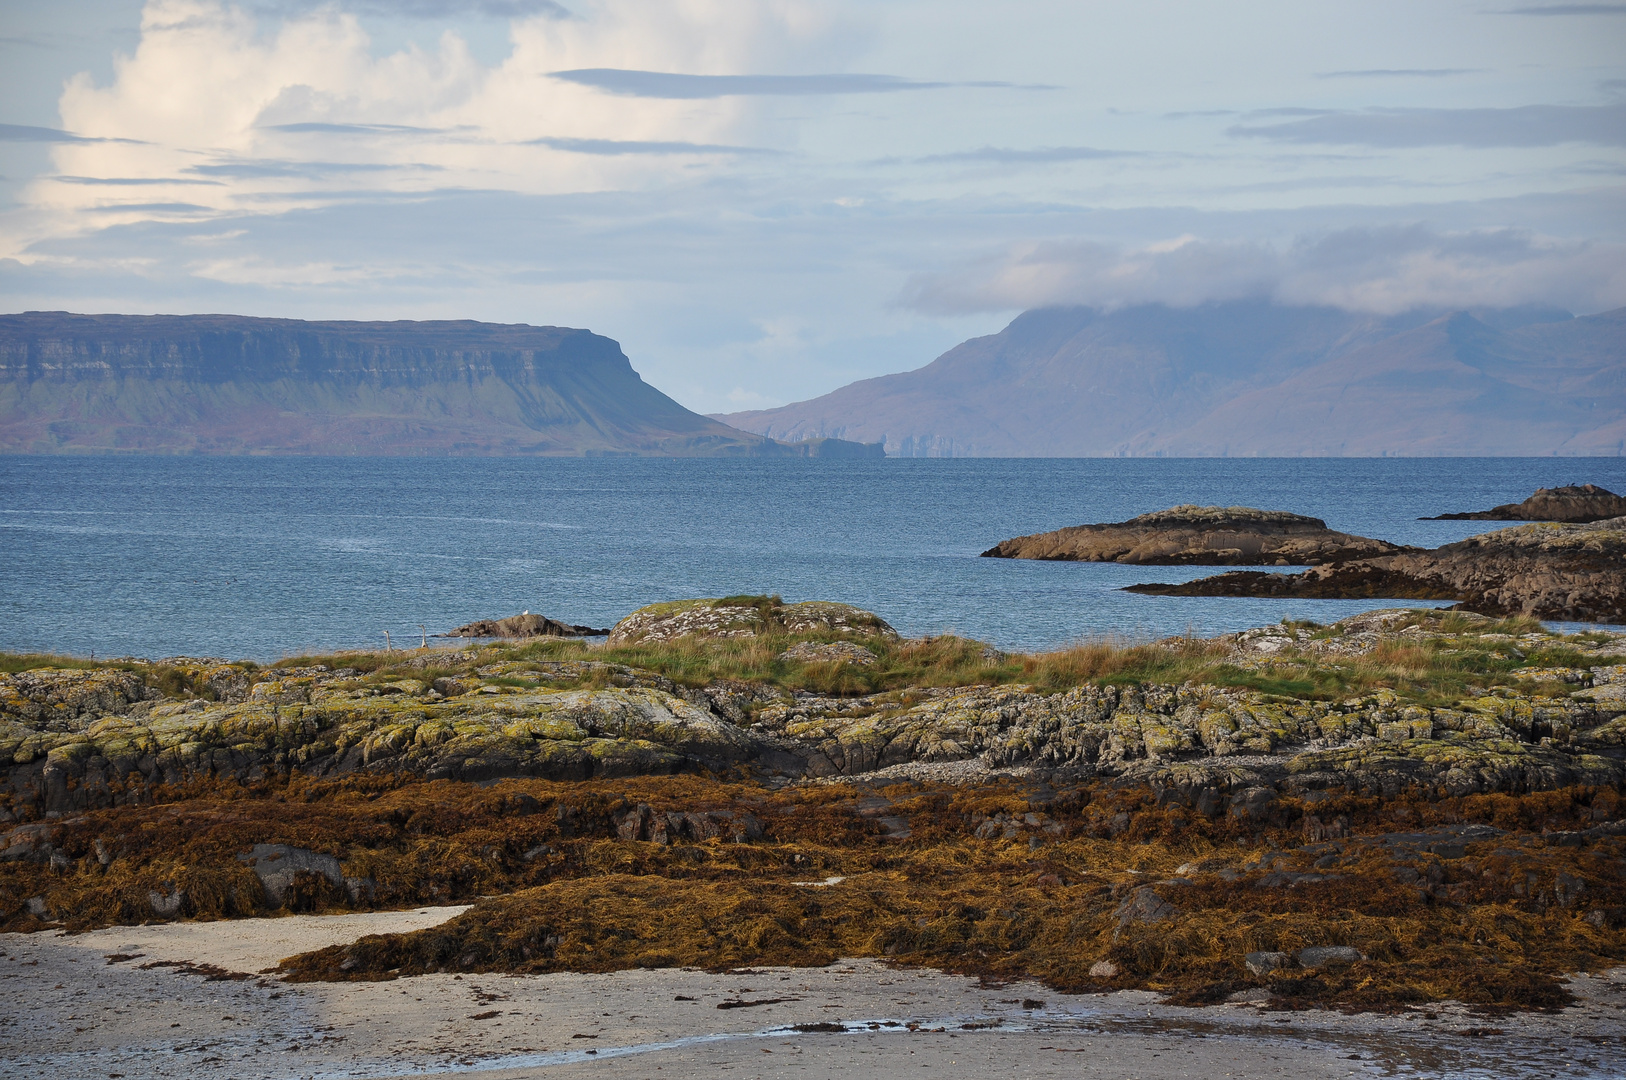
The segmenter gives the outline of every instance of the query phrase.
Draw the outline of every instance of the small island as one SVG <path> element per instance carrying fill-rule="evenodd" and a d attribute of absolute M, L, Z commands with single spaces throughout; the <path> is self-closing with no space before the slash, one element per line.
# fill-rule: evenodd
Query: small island
<path fill-rule="evenodd" d="M 1571 523 L 1589 523 L 1626 515 L 1626 498 L 1591 484 L 1539 489 L 1521 503 L 1501 505 L 1485 511 L 1449 513 L 1419 520 L 1548 521 Z"/>
<path fill-rule="evenodd" d="M 1483 534 L 1431 550 L 1416 550 L 1316 567 L 1294 574 L 1238 570 L 1181 584 L 1136 584 L 1126 591 L 1168 596 L 1295 597 L 1319 599 L 1403 599 L 1456 601 L 1463 609 L 1487 615 L 1519 615 L 1552 620 L 1611 623 L 1626 622 L 1626 516 L 1580 524 L 1529 524 Z"/>
<path fill-rule="evenodd" d="M 985 557 L 1159 565 L 1319 565 L 1408 550 L 1392 543 L 1330 530 L 1322 519 L 1284 512 L 1237 507 L 1182 505 L 1115 523 L 1081 525 L 1006 540 L 981 554 Z"/>

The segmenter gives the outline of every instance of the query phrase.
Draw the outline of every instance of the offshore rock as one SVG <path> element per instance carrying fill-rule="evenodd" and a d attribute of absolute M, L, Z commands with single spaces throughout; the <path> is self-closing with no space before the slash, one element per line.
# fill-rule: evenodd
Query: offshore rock
<path fill-rule="evenodd" d="M 611 631 L 582 625 L 567 624 L 525 611 L 520 615 L 499 619 L 485 619 L 461 626 L 436 637 L 477 638 L 588 637 L 605 636 Z"/>
<path fill-rule="evenodd" d="M 1501 505 L 1486 511 L 1450 513 L 1420 520 L 1547 521 L 1574 523 L 1585 523 L 1626 516 L 1626 498 L 1592 484 L 1539 489 L 1522 503 Z"/>
<path fill-rule="evenodd" d="M 877 615 L 846 604 L 814 601 L 786 604 L 777 597 L 734 597 L 719 599 L 699 599 L 656 604 L 642 608 L 621 620 L 610 632 L 609 645 L 664 642 L 683 638 L 720 639 L 754 637 L 771 633 L 788 634 L 830 633 L 845 636 L 897 638 L 896 631 Z"/>
<path fill-rule="evenodd" d="M 1175 585 L 1145 584 L 1130 586 L 1127 591 L 1156 595 L 1455 600 L 1469 611 L 1495 616 L 1518 615 L 1565 621 L 1626 622 L 1626 516 L 1582 524 L 1531 524 L 1479 535 L 1430 551 L 1414 551 L 1317 567 L 1292 575 L 1240 571 Z"/>
<path fill-rule="evenodd" d="M 981 554 L 987 557 L 1158 565 L 1317 565 L 1408 550 L 1383 541 L 1330 530 L 1323 520 L 1290 513 L 1241 507 L 1203 507 L 1183 505 L 1116 523 L 1078 526 L 1006 540 Z"/>

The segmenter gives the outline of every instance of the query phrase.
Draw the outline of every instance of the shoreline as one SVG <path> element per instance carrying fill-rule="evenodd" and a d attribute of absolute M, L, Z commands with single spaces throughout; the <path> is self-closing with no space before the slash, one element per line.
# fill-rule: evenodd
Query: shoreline
<path fill-rule="evenodd" d="M 1000 985 L 872 960 L 840 960 L 826 968 L 756 968 L 716 974 L 684 969 L 637 969 L 602 975 L 429 975 L 383 982 L 286 984 L 273 977 L 228 978 L 196 973 L 204 964 L 239 972 L 285 948 L 299 952 L 373 933 L 429 927 L 461 908 L 416 908 L 411 911 L 112 927 L 82 934 L 0 934 L 0 1014 L 12 1019 L 0 1031 L 0 1077 L 121 1074 L 129 1080 L 185 1075 L 352 1078 L 461 1075 L 501 1078 L 537 1075 L 650 1076 L 861 1076 L 919 1070 L 935 1076 L 977 1076 L 994 1069 L 1039 1077 L 1224 1075 L 1244 1070 L 1250 1077 L 1415 1075 L 1602 1077 L 1626 1072 L 1626 967 L 1569 980 L 1578 1002 L 1560 1012 L 1489 1016 L 1449 1002 L 1386 1014 L 1271 1010 L 1247 1003 L 1192 1008 L 1164 1005 L 1149 991 L 1062 995 L 1027 981 Z M 843 1031 L 795 1031 L 796 1024 L 842 1025 Z"/>

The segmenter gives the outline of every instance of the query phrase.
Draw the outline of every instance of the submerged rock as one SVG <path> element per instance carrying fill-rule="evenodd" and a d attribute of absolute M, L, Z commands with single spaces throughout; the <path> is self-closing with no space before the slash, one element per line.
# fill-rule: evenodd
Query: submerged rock
<path fill-rule="evenodd" d="M 1521 615 L 1567 621 L 1626 622 L 1626 516 L 1582 524 L 1530 524 L 1483 534 L 1430 551 L 1412 551 L 1312 568 L 1297 574 L 1236 571 L 1182 584 L 1137 584 L 1126 590 L 1151 595 L 1275 597 L 1285 596 L 1324 599 L 1417 599 L 1458 601 L 1466 610 L 1488 615 Z"/>
<path fill-rule="evenodd" d="M 1556 522 L 1583 523 L 1599 521 L 1626 515 L 1626 498 L 1592 484 L 1539 489 L 1522 503 L 1501 505 L 1486 511 L 1449 513 L 1422 520 L 1550 521 Z"/>
<path fill-rule="evenodd" d="M 1328 529 L 1324 520 L 1290 513 L 1241 507 L 1205 507 L 1183 505 L 1117 523 L 1083 525 L 1006 540 L 981 554 L 986 557 L 1098 562 L 1150 565 L 1317 565 L 1409 550 L 1398 545 Z"/>

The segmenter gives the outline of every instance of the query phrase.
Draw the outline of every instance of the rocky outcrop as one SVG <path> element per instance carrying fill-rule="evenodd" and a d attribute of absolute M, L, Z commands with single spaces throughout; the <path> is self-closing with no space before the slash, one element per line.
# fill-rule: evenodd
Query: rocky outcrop
<path fill-rule="evenodd" d="M 851 642 L 819 642 L 806 641 L 797 643 L 779 654 L 776 660 L 804 664 L 826 663 L 871 666 L 877 662 L 878 657 L 872 650 Z"/>
<path fill-rule="evenodd" d="M 608 635 L 611 631 L 582 625 L 566 624 L 527 611 L 520 615 L 499 619 L 479 620 L 436 636 L 443 637 L 476 638 L 591 637 Z"/>
<path fill-rule="evenodd" d="M 1293 575 L 1237 571 L 1183 584 L 1142 584 L 1129 587 L 1129 591 L 1156 595 L 1455 600 L 1468 610 L 1489 615 L 1524 615 L 1545 619 L 1615 623 L 1626 621 L 1626 516 L 1585 524 L 1533 524 L 1483 534 L 1430 551 L 1414 551 L 1317 567 Z"/>
<path fill-rule="evenodd" d="M 232 701 L 164 693 L 127 670 L 48 669 L 0 677 L 0 823 L 149 800 L 160 784 L 379 774 L 476 781 L 521 775 L 562 780 L 690 772 L 807 778 L 856 776 L 899 767 L 960 767 L 1114 777 L 1148 783 L 1207 816 L 1268 819 L 1277 792 L 1300 793 L 1332 788 L 1387 794 L 1419 788 L 1456 794 L 1626 783 L 1626 638 L 1614 638 L 1590 648 L 1588 667 L 1524 669 L 1509 686 L 1476 690 L 1449 705 L 1419 705 L 1384 689 L 1339 701 L 1287 700 L 1250 690 L 1199 684 L 1082 685 L 1057 693 L 1022 685 L 915 688 L 855 697 L 836 697 L 740 682 L 685 688 L 647 670 L 593 661 L 517 660 L 472 665 L 467 674 L 420 680 L 314 667 L 249 670 L 227 665 L 247 687 Z M 1467 629 L 1445 634 L 1440 623 L 1411 612 L 1375 612 L 1319 632 L 1280 626 L 1232 636 L 1226 663 L 1268 675 L 1284 653 L 1335 661 L 1394 641 L 1504 653 L 1510 660 L 1553 645 L 1553 635 L 1538 632 L 1516 640 L 1454 615 Z M 53 853 L 32 833 L 14 832 L 0 846 L 0 860 L 48 860 Z M 219 666 L 182 670 L 189 686 L 224 681 Z M 267 854 L 267 868 L 322 872 L 327 865 L 283 863 Z"/>
<path fill-rule="evenodd" d="M 1549 521 L 1572 523 L 1586 523 L 1626 516 L 1626 498 L 1591 484 L 1539 489 L 1523 502 L 1498 506 L 1486 511 L 1450 513 L 1420 520 Z"/>
<path fill-rule="evenodd" d="M 987 557 L 1161 565 L 1318 565 L 1399 552 L 1407 549 L 1382 541 L 1329 530 L 1323 520 L 1284 512 L 1238 507 L 1205 507 L 1183 505 L 1117 523 L 1084 525 L 1006 540 L 981 554 Z"/>
<path fill-rule="evenodd" d="M 814 601 L 786 604 L 778 597 L 746 596 L 717 599 L 700 599 L 649 605 L 622 619 L 609 634 L 610 646 L 671 641 L 683 638 L 747 638 L 775 634 L 792 635 L 829 633 L 843 636 L 897 638 L 896 631 L 877 615 L 847 604 Z"/>
<path fill-rule="evenodd" d="M 685 691 L 660 676 L 615 665 L 544 662 L 487 665 L 467 678 L 363 684 L 355 671 L 317 668 L 262 670 L 241 702 L 119 697 L 84 706 L 105 679 L 105 672 L 47 670 L 0 677 L 0 820 L 146 800 L 156 785 L 213 779 L 252 781 L 278 775 L 338 776 L 358 772 L 403 773 L 431 778 L 482 780 L 508 775 L 562 779 L 730 770 L 748 762 L 753 768 L 799 772 L 805 763 L 773 738 L 741 728 L 751 695 L 727 686 Z M 75 682 L 92 689 L 76 696 L 79 712 L 46 711 L 17 686 L 54 685 L 60 697 Z M 610 683 L 605 689 L 569 688 L 586 682 Z"/>

